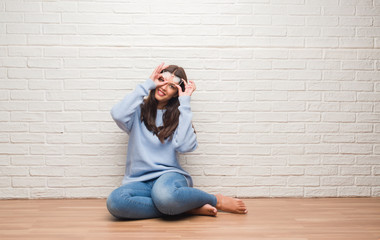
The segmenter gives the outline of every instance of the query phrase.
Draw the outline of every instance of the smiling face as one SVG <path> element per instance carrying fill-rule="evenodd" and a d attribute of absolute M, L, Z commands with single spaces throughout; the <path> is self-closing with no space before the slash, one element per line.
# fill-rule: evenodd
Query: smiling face
<path fill-rule="evenodd" d="M 161 109 L 166 105 L 171 98 L 178 96 L 177 91 L 178 93 L 178 89 L 175 82 L 174 83 L 172 74 L 163 74 L 163 76 L 159 78 L 159 81 L 162 82 L 167 81 L 168 83 L 160 87 L 157 87 L 155 91 L 155 97 L 158 102 L 158 108 Z"/>

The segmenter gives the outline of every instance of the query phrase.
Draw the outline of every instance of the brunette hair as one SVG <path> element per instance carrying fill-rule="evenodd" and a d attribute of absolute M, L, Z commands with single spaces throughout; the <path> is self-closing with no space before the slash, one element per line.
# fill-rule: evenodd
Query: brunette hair
<path fill-rule="evenodd" d="M 163 116 L 163 126 L 157 127 L 156 122 L 157 108 L 158 102 L 155 97 L 155 93 L 156 89 L 152 89 L 148 96 L 141 105 L 141 121 L 143 121 L 147 129 L 157 136 L 163 144 L 166 138 L 172 139 L 174 132 L 178 126 L 180 113 L 178 109 L 180 104 L 178 98 L 178 94 L 170 99 L 165 106 L 166 110 Z M 171 65 L 166 68 L 162 71 L 168 71 L 183 79 L 187 82 L 187 77 L 185 72 L 183 68 L 176 65 Z M 183 82 L 181 84 L 182 91 L 185 87 Z"/>

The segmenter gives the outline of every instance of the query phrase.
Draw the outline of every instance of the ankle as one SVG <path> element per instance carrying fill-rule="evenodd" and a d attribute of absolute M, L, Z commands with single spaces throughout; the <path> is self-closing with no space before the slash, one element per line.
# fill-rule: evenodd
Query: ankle
<path fill-rule="evenodd" d="M 216 197 L 217 203 L 216 201 L 216 206 L 214 206 L 218 209 L 220 209 L 222 205 L 222 195 L 220 194 L 215 194 L 214 196 Z"/>

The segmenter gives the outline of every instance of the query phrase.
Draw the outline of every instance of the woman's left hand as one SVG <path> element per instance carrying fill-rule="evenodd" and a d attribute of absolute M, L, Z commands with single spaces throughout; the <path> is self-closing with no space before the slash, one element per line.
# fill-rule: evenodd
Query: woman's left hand
<path fill-rule="evenodd" d="M 196 90 L 196 86 L 194 82 L 190 80 L 188 84 L 184 79 L 182 79 L 185 86 L 185 90 L 183 92 L 182 89 L 179 85 L 176 85 L 178 89 L 178 95 L 181 96 L 191 96 L 194 91 Z"/>

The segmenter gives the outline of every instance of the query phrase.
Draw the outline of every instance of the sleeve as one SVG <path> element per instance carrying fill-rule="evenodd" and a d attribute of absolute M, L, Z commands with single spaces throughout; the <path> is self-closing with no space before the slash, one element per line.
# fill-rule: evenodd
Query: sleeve
<path fill-rule="evenodd" d="M 181 153 L 190 152 L 194 151 L 198 145 L 195 131 L 192 125 L 192 114 L 190 104 L 190 96 L 180 96 L 179 98 L 180 104 L 179 108 L 180 113 L 179 120 L 179 124 L 173 136 L 173 143 L 175 147 L 175 150 Z"/>
<path fill-rule="evenodd" d="M 120 102 L 113 106 L 111 110 L 111 115 L 113 119 L 116 123 L 121 129 L 129 134 L 132 128 L 134 117 L 134 115 L 142 102 L 144 97 L 148 95 L 150 90 L 154 89 L 156 85 L 151 79 L 147 79 L 144 83 L 137 85 L 136 89 L 131 93 L 126 95 Z"/>

